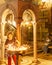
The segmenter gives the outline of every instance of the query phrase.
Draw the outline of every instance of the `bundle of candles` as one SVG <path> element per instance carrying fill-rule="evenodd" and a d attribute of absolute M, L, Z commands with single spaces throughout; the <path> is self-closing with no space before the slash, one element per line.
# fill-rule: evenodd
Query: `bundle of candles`
<path fill-rule="evenodd" d="M 16 46 L 12 44 L 8 44 L 7 50 L 12 51 L 22 51 L 27 50 L 27 47 L 23 46 L 17 47 Z"/>
<path fill-rule="evenodd" d="M 15 46 L 12 44 L 8 44 L 7 50 L 15 51 L 16 50 L 16 46 Z"/>
<path fill-rule="evenodd" d="M 17 48 L 16 47 L 16 51 L 22 51 L 27 50 L 27 47 L 21 46 Z"/>

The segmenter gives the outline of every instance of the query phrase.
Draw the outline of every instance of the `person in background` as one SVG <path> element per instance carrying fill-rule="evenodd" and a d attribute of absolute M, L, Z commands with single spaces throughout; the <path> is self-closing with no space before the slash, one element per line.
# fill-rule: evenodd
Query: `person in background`
<path fill-rule="evenodd" d="M 43 50 L 46 55 L 48 51 L 48 46 L 50 43 L 50 38 L 48 37 L 46 37 L 46 41 L 43 47 Z"/>

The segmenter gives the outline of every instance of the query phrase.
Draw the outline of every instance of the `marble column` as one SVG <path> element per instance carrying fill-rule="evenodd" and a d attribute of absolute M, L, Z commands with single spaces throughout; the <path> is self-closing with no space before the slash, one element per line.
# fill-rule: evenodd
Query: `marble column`
<path fill-rule="evenodd" d="M 19 47 L 21 44 L 21 33 L 20 28 L 20 24 L 18 22 L 17 27 L 17 38 L 19 42 Z"/>
<path fill-rule="evenodd" d="M 33 25 L 33 40 L 34 52 L 34 62 L 36 65 L 37 61 L 37 45 L 36 41 L 37 43 L 36 38 L 36 22 L 34 22 Z"/>
<path fill-rule="evenodd" d="M 5 64 L 4 53 L 5 49 L 4 44 L 4 40 L 5 42 L 4 37 L 4 24 L 5 23 L 1 22 L 1 56 L 0 65 L 7 65 Z"/>

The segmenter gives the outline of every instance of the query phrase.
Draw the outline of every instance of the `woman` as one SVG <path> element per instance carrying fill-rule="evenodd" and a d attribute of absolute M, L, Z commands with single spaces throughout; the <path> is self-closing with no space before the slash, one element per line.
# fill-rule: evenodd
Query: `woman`
<path fill-rule="evenodd" d="M 7 49 L 8 47 L 9 49 L 9 46 L 14 46 L 15 44 L 15 39 L 13 39 L 13 35 L 12 32 L 9 32 L 7 36 L 7 39 L 5 43 L 5 53 L 7 54 L 8 58 L 8 65 L 16 65 L 16 54 L 15 53 L 11 54 L 10 53 Z M 10 49 L 11 49 L 12 48 L 10 48 Z"/>

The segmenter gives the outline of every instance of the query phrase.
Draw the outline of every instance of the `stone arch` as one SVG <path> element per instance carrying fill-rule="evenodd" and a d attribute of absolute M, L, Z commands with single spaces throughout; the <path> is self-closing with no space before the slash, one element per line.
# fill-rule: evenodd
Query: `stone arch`
<path fill-rule="evenodd" d="M 37 21 L 38 19 L 38 10 L 39 10 L 37 6 L 36 7 L 33 5 L 24 5 L 26 6 L 22 6 L 19 12 L 19 17 L 22 17 L 24 11 L 28 9 L 32 10 L 34 13 Z"/>
<path fill-rule="evenodd" d="M 2 30 L 3 31 L 3 36 L 6 36 L 7 37 L 7 34 L 8 32 L 13 30 L 13 34 L 15 34 L 15 30 L 16 30 L 16 23 L 14 19 L 14 14 L 13 11 L 9 9 L 6 9 L 3 13 L 2 15 L 2 20 L 1 22 L 3 27 L 3 30 Z M 8 21 L 12 21 L 12 22 L 10 22 L 10 25 Z M 7 17 L 9 18 L 6 20 Z M 12 26 L 11 23 L 12 23 Z M 14 27 L 12 28 L 12 27 Z M 9 16 L 9 17 L 8 16 Z M 11 27 L 11 28 L 10 27 Z"/>
<path fill-rule="evenodd" d="M 34 60 L 35 60 L 35 62 L 37 62 L 37 43 L 36 43 L 37 41 L 36 41 L 36 24 L 38 23 L 36 22 L 36 17 L 34 13 L 33 10 L 30 9 L 27 9 L 27 13 L 30 13 L 30 17 L 32 15 L 32 19 L 31 22 L 33 26 L 33 31 L 32 32 L 33 32 L 33 45 L 32 46 L 34 47 L 32 48 L 34 52 L 33 52 Z M 25 22 L 24 21 L 21 24 L 22 26 L 22 28 L 24 23 L 26 22 L 26 25 L 28 25 L 30 21 L 29 20 L 26 20 Z M 25 10 L 23 15 L 26 13 L 26 10 Z M 27 18 L 29 18 L 27 17 Z M 26 15 L 27 16 L 27 15 Z M 25 16 L 24 16 L 25 17 Z M 23 18 L 24 19 L 24 18 Z M 28 23 L 27 23 L 28 22 Z M 22 29 L 21 29 L 22 30 Z M 32 51 L 31 52 L 32 52 Z"/>
<path fill-rule="evenodd" d="M 33 11 L 30 9 L 26 9 L 23 13 L 22 19 L 24 20 L 24 17 L 26 16 L 24 16 L 26 13 L 30 15 L 32 19 L 31 21 L 35 21 L 35 23 L 36 23 L 35 19 L 36 21 L 35 16 L 35 15 Z"/>
<path fill-rule="evenodd" d="M 5 18 L 1 19 L 3 18 L 1 17 L 5 17 L 10 13 L 12 13 L 14 17 L 14 19 L 17 25 L 17 13 L 15 7 L 11 4 L 4 4 L 0 6 L 0 23 L 3 23 L 1 22 L 5 23 L 3 22 L 4 20 L 3 19 Z M 6 12 L 6 13 L 5 16 L 2 15 L 5 13 Z M 9 10 L 11 12 L 7 13 Z M 4 24 L 2 25 L 4 26 Z M 5 27 L 3 27 L 3 28 L 4 28 Z"/>
<path fill-rule="evenodd" d="M 12 14 L 14 17 L 13 11 L 9 9 L 6 9 L 2 14 L 2 22 L 4 23 L 5 20 L 8 14 Z"/>
<path fill-rule="evenodd" d="M 5 46 L 5 41 L 6 39 L 4 35 L 4 24 L 5 20 L 4 22 L 2 18 L 4 15 L 3 14 L 8 10 L 10 10 L 12 13 L 13 15 L 14 13 L 14 19 L 17 23 L 17 12 L 15 7 L 11 4 L 9 4 L 5 3 L 5 4 L 0 5 L 0 17 L 1 29 L 1 58 L 3 62 L 5 62 L 4 59 L 5 48 L 4 44 Z M 7 15 L 9 13 L 5 14 Z M 1 64 L 3 64 L 2 61 Z M 13 11 L 14 12 L 12 12 L 12 11 Z M 6 15 L 5 17 L 6 18 Z"/>
<path fill-rule="evenodd" d="M 0 21 L 2 21 L 2 16 L 3 12 L 7 9 L 9 9 L 13 11 L 15 21 L 17 21 L 17 12 L 15 8 L 12 4 L 4 4 L 0 6 Z"/>

